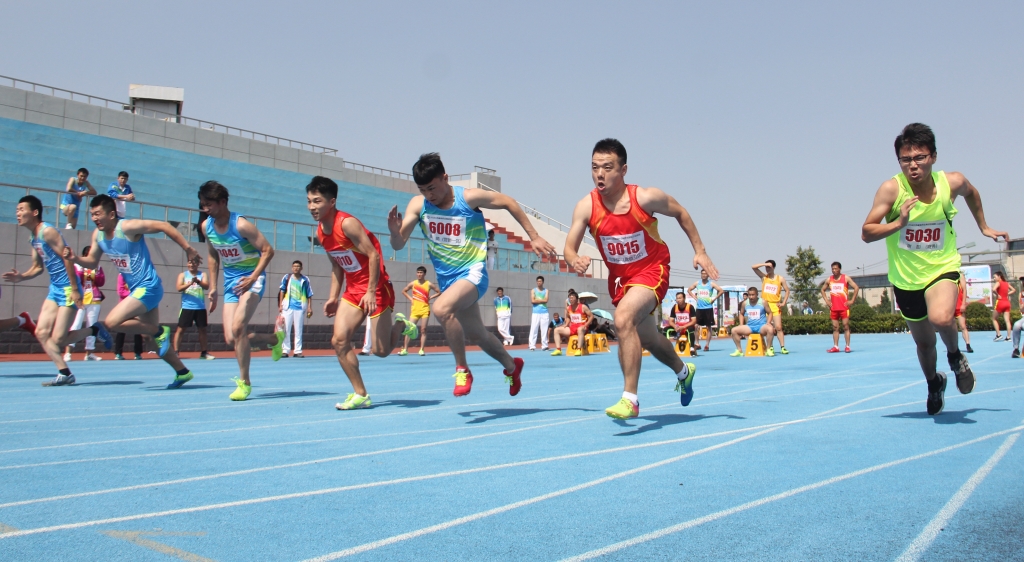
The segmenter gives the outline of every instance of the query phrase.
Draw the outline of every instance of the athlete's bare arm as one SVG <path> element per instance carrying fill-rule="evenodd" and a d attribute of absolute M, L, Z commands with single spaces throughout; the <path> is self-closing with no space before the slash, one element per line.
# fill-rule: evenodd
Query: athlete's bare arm
<path fill-rule="evenodd" d="M 776 276 L 780 278 L 781 286 L 780 292 L 785 295 L 782 297 L 779 306 L 784 306 L 787 304 L 790 294 L 790 292 L 787 281 L 781 276 Z"/>
<path fill-rule="evenodd" d="M 404 216 L 397 211 L 397 206 L 393 206 L 388 215 L 388 224 L 390 235 L 390 244 L 394 250 L 401 250 L 405 245 L 419 221 L 419 218 L 422 211 L 424 199 L 423 195 L 417 195 L 412 198 L 408 204 L 406 212 Z"/>
<path fill-rule="evenodd" d="M 437 287 L 436 281 L 435 283 L 431 283 L 430 289 L 427 294 L 428 303 L 429 305 L 430 300 L 437 297 L 441 295 L 441 291 Z M 435 293 L 433 297 L 429 296 L 431 291 Z"/>
<path fill-rule="evenodd" d="M 718 292 L 717 293 L 711 300 L 714 301 L 721 297 L 724 293 L 724 292 L 721 287 L 717 285 L 717 283 L 712 282 L 712 289 Z"/>
<path fill-rule="evenodd" d="M 765 278 L 766 274 L 760 270 L 764 267 L 771 265 L 766 263 L 758 263 L 760 264 L 755 264 L 751 266 L 755 274 L 761 279 Z"/>
<path fill-rule="evenodd" d="M 412 302 L 413 300 L 412 296 L 409 293 L 413 286 L 414 282 L 410 281 L 401 291 L 408 301 Z M 429 300 L 429 293 L 428 298 Z"/>
<path fill-rule="evenodd" d="M 62 254 L 65 259 L 86 269 L 96 269 L 100 261 L 103 252 L 97 242 L 98 235 L 102 235 L 97 228 L 93 233 L 91 243 L 91 250 L 88 256 L 77 256 L 70 246 L 65 246 Z"/>
<path fill-rule="evenodd" d="M 889 179 L 882 183 L 876 193 L 870 210 L 862 226 L 862 241 L 869 243 L 884 239 L 893 233 L 898 231 L 906 225 L 909 219 L 909 212 L 919 199 L 917 196 L 909 198 L 900 208 L 899 220 L 885 224 L 881 223 L 889 213 L 898 196 L 899 190 L 898 182 L 894 179 Z"/>
<path fill-rule="evenodd" d="M 246 239 L 255 248 L 261 252 L 260 259 L 252 273 L 248 277 L 244 277 L 238 280 L 233 289 L 236 295 L 241 295 L 248 291 L 266 269 L 274 255 L 274 251 L 272 247 L 257 227 L 245 218 L 240 216 L 237 220 L 236 226 L 240 236 Z"/>
<path fill-rule="evenodd" d="M 849 297 L 849 303 L 855 302 L 859 293 L 859 286 L 848 277 L 847 278 L 847 282 L 849 286 L 853 291 L 852 297 Z"/>
<path fill-rule="evenodd" d="M 641 207 L 650 214 L 658 213 L 675 219 L 686 234 L 694 251 L 693 265 L 694 269 L 702 268 L 707 271 L 711 279 L 717 279 L 719 275 L 717 269 L 707 254 L 706 249 L 702 241 L 696 226 L 687 210 L 672 197 L 659 188 L 636 188 L 636 198 Z"/>
<path fill-rule="evenodd" d="M 14 267 L 8 272 L 3 273 L 2 278 L 5 282 L 16 283 L 34 278 L 41 274 L 44 269 L 42 259 L 32 246 L 30 252 L 31 264 L 30 268 L 23 272 L 18 272 Z"/>
<path fill-rule="evenodd" d="M 71 193 L 77 193 L 75 189 L 73 187 L 77 182 L 77 178 L 75 177 L 71 177 L 68 181 L 66 187 L 66 192 Z"/>
<path fill-rule="evenodd" d="M 169 223 L 164 221 L 134 219 L 120 220 L 122 233 L 130 240 L 136 242 L 142 234 L 155 234 L 162 233 L 184 250 L 188 260 L 201 259 L 197 250 L 193 248 L 180 232 Z M 241 225 L 244 219 L 239 218 L 239 231 L 241 234 Z"/>
<path fill-rule="evenodd" d="M 191 283 L 186 283 L 184 279 L 185 274 L 183 272 L 178 275 L 176 282 L 176 290 L 179 292 L 183 292 L 188 289 Z"/>
<path fill-rule="evenodd" d="M 951 172 L 946 174 L 951 190 L 951 200 L 959 196 L 964 198 L 982 234 L 998 242 L 1002 237 L 1003 241 L 1009 241 L 1008 232 L 997 231 L 989 227 L 985 218 L 982 202 L 979 191 L 972 185 L 962 173 L 958 172 Z"/>
<path fill-rule="evenodd" d="M 207 294 L 209 301 L 209 313 L 212 314 L 216 308 L 219 300 L 218 294 L 220 267 L 220 258 L 219 254 L 207 236 L 208 262 L 208 281 L 211 288 Z M 208 218 L 201 223 L 201 232 L 207 232 L 207 223 L 213 218 Z"/>
<path fill-rule="evenodd" d="M 376 308 L 376 291 L 379 280 L 381 257 L 368 236 L 361 222 L 353 217 L 347 217 L 342 222 L 342 230 L 345 235 L 353 244 L 353 249 L 358 252 L 367 256 L 368 260 L 368 276 L 367 289 L 359 304 L 366 314 L 372 314 Z"/>
<path fill-rule="evenodd" d="M 97 191 L 96 191 L 88 180 L 86 180 L 85 184 L 87 189 L 85 193 L 90 196 L 95 196 L 97 195 Z"/>
<path fill-rule="evenodd" d="M 820 288 L 821 298 L 827 308 L 831 309 L 831 300 L 830 296 L 831 286 L 830 284 L 831 276 L 825 279 L 825 281 Z"/>
<path fill-rule="evenodd" d="M 336 315 L 339 302 L 339 297 L 342 291 L 344 275 L 343 271 L 339 264 L 333 259 L 327 256 L 332 266 L 331 285 L 328 297 L 324 305 L 324 313 L 326 317 L 333 317 Z"/>
<path fill-rule="evenodd" d="M 567 234 L 563 252 L 566 263 L 570 265 L 577 274 L 584 274 L 588 269 L 592 259 L 588 256 L 580 256 L 578 252 L 590 220 L 592 211 L 592 200 L 589 195 L 579 201 L 573 211 L 572 223 Z"/>
<path fill-rule="evenodd" d="M 699 282 L 695 282 L 689 286 L 686 291 L 687 295 L 693 299 L 697 299 L 698 298 L 694 292 L 695 289 L 698 283 Z"/>
<path fill-rule="evenodd" d="M 683 331 L 687 331 L 691 328 L 695 327 L 697 321 L 695 314 L 695 309 L 690 305 L 689 310 L 690 315 L 688 321 L 682 328 Z"/>
<path fill-rule="evenodd" d="M 740 325 L 747 325 L 745 311 L 748 300 L 747 298 L 744 298 L 740 305 L 738 313 L 740 318 Z"/>
<path fill-rule="evenodd" d="M 50 227 L 43 230 L 41 234 L 44 242 L 48 244 L 53 251 L 62 259 L 71 290 L 71 298 L 80 309 L 83 304 L 77 275 L 72 261 L 65 253 L 71 251 L 70 247 L 65 245 L 63 238 L 55 228 Z M 95 270 L 95 266 L 90 268 Z"/>
<path fill-rule="evenodd" d="M 468 189 L 463 191 L 463 196 L 468 206 L 474 209 L 484 208 L 508 211 L 519 224 L 523 227 L 530 239 L 532 248 L 535 254 L 542 258 L 557 254 L 556 249 L 538 234 L 528 217 L 516 201 L 507 195 L 500 193 L 482 189 Z"/>

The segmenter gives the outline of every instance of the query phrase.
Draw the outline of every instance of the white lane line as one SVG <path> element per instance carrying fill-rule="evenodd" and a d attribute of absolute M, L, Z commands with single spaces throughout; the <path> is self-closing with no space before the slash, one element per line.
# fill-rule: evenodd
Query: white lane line
<path fill-rule="evenodd" d="M 664 460 L 631 469 L 531 498 L 451 520 L 438 524 L 338 551 L 310 559 L 304 562 L 324 562 L 365 552 L 437 532 L 537 503 L 603 484 L 642 472 L 720 449 L 752 439 L 777 430 L 777 428 L 762 431 Z"/>
<path fill-rule="evenodd" d="M 826 411 L 815 415 L 814 417 L 824 416 L 868 401 L 904 390 L 913 386 L 922 384 L 925 381 L 916 381 L 882 393 L 859 400 L 855 402 Z"/>
<path fill-rule="evenodd" d="M 727 517 L 748 510 L 847 480 L 917 460 L 941 454 L 1010 433 L 1018 432 L 1024 428 L 1024 426 L 1019 426 L 924 453 L 876 465 L 813 483 L 743 504 L 648 533 L 601 548 L 563 559 L 562 562 L 578 562 L 603 556 L 675 533 Z M 1015 439 L 1019 432 L 1010 437 Z"/>
<path fill-rule="evenodd" d="M 975 490 L 1011 448 L 1020 435 L 1018 432 L 1009 436 L 997 450 L 961 487 L 907 548 L 896 560 L 896 562 L 916 562 L 932 544 L 942 530 L 966 502 Z"/>
<path fill-rule="evenodd" d="M 0 534 L 0 540 L 23 536 L 145 519 L 244 506 L 358 490 L 472 474 L 502 469 L 513 468 L 563 460 L 568 460 L 659 445 L 664 443 L 636 445 L 523 461 L 424 475 L 301 492 L 185 508 L 118 517 L 9 532 Z M 735 430 L 718 434 L 677 439 L 672 442 L 692 441 L 740 431 Z M 771 431 L 766 430 L 756 435 Z"/>

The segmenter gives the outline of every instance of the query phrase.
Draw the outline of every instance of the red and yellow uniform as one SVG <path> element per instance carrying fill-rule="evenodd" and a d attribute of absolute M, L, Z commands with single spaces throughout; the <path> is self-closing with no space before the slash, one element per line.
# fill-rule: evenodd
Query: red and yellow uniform
<path fill-rule="evenodd" d="M 410 314 L 410 320 L 415 322 L 416 320 L 429 317 L 430 313 L 429 298 L 429 292 L 431 287 L 431 283 L 425 280 L 421 285 L 415 279 L 412 283 L 412 304 Z"/>
<path fill-rule="evenodd" d="M 342 297 L 343 301 L 358 308 L 360 303 L 368 288 L 369 274 L 369 257 L 359 252 L 343 232 L 342 222 L 348 218 L 358 219 L 347 213 L 337 210 L 331 234 L 324 233 L 322 225 L 318 225 L 317 236 L 325 250 L 332 259 L 343 271 L 345 287 Z M 393 308 L 395 299 L 393 288 L 381 257 L 376 292 L 376 308 L 369 316 L 374 319 L 388 309 Z M 382 256 L 379 240 L 360 223 L 366 235 L 370 240 L 378 254 Z"/>
<path fill-rule="evenodd" d="M 583 306 L 581 303 L 577 302 L 575 309 L 570 306 L 568 307 L 569 329 L 570 334 L 576 335 L 580 327 L 586 327 L 589 323 L 589 317 L 583 310 Z"/>
<path fill-rule="evenodd" d="M 618 304 L 630 287 L 642 287 L 654 291 L 658 302 L 663 300 L 668 289 L 670 254 L 667 245 L 659 236 L 656 219 L 645 211 L 637 202 L 636 193 L 637 185 L 630 184 L 626 186 L 630 202 L 630 210 L 623 214 L 615 214 L 607 210 L 597 189 L 592 190 L 592 210 L 588 228 L 598 244 L 599 250 L 609 271 L 608 284 L 613 306 Z"/>
<path fill-rule="evenodd" d="M 955 318 L 960 318 L 963 314 L 963 310 L 965 305 L 966 295 L 964 290 L 958 287 L 958 294 L 955 311 Z"/>
<path fill-rule="evenodd" d="M 999 280 L 995 288 L 995 292 L 997 297 L 997 300 L 995 309 L 997 313 L 1001 314 L 1005 312 L 1009 312 L 1011 308 L 1010 302 L 1008 298 L 1009 285 L 1007 281 Z"/>
<path fill-rule="evenodd" d="M 845 274 L 841 274 L 838 278 L 830 277 L 829 280 L 831 307 L 831 311 L 830 315 L 833 320 L 839 320 L 845 318 L 849 318 L 848 299 L 848 292 L 849 288 L 847 278 Z"/>

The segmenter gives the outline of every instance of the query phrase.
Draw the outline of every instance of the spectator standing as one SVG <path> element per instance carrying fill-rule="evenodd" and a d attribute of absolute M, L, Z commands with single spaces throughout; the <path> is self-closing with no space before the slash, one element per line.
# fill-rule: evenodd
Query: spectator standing
<path fill-rule="evenodd" d="M 66 192 L 63 196 L 61 201 L 60 208 L 67 220 L 66 229 L 76 229 L 83 195 L 95 196 L 97 193 L 88 180 L 89 171 L 83 167 L 78 170 L 76 176 L 69 178 L 66 188 Z"/>
<path fill-rule="evenodd" d="M 105 284 L 105 277 L 102 267 L 94 270 L 84 268 L 76 264 L 75 271 L 78 277 L 81 290 L 83 305 L 78 311 L 71 330 L 81 329 L 84 325 L 91 326 L 99 320 L 101 306 L 104 296 L 100 288 Z M 102 359 L 93 353 L 95 349 L 95 336 L 88 336 L 85 341 L 85 361 L 99 361 Z M 66 349 L 64 360 L 71 361 L 71 350 L 75 344 L 71 344 Z M 91 246 L 85 246 L 82 251 L 82 256 L 88 256 Z"/>
<path fill-rule="evenodd" d="M 292 350 L 291 339 L 292 328 L 294 327 L 294 352 L 292 357 L 302 357 L 302 344 L 304 320 L 311 317 L 312 313 L 310 302 L 313 292 L 308 278 L 302 274 L 303 265 L 301 261 L 297 260 L 292 263 L 292 272 L 282 278 L 279 290 L 279 307 L 284 320 L 284 330 L 285 336 L 282 346 L 283 357 L 287 357 Z"/>
<path fill-rule="evenodd" d="M 125 219 L 126 209 L 126 202 L 135 200 L 135 196 L 131 187 L 128 183 L 129 174 L 125 171 L 119 172 L 117 180 L 109 186 L 107 194 L 115 200 L 117 214 L 119 219 Z"/>
<path fill-rule="evenodd" d="M 495 238 L 495 233 L 493 229 L 488 231 L 487 238 L 487 269 L 491 270 L 496 269 L 498 252 L 498 244 Z"/>
<path fill-rule="evenodd" d="M 511 346 L 514 340 L 514 336 L 512 336 L 510 331 L 512 310 L 512 302 L 510 298 L 504 295 L 503 287 L 499 287 L 496 291 L 497 295 L 494 301 L 494 305 L 497 318 L 497 328 L 502 337 L 505 346 Z"/>
<path fill-rule="evenodd" d="M 531 302 L 533 306 L 529 339 L 529 348 L 531 351 L 535 350 L 538 336 L 541 338 L 543 352 L 548 350 L 548 332 L 546 328 L 549 322 L 549 312 L 547 304 L 549 299 L 548 295 L 548 291 L 544 286 L 545 280 L 543 276 L 537 276 L 536 281 L 537 287 L 531 291 Z"/>
<path fill-rule="evenodd" d="M 119 331 L 115 338 L 115 359 L 120 360 L 124 360 L 123 353 L 125 338 L 125 334 Z M 130 295 L 130 291 L 123 277 L 120 273 L 117 280 L 117 291 L 119 296 L 119 300 L 123 300 Z M 141 334 L 135 334 L 133 339 L 134 341 L 134 347 L 135 360 L 142 360 L 143 338 Z"/>
<path fill-rule="evenodd" d="M 551 341 L 553 337 L 553 333 L 555 329 L 563 325 L 564 325 L 564 320 L 558 312 L 553 312 L 551 318 L 548 324 L 547 331 L 547 337 L 548 341 Z"/>
<path fill-rule="evenodd" d="M 809 304 L 807 300 L 801 302 L 801 315 L 814 315 L 814 310 Z"/>
<path fill-rule="evenodd" d="M 188 262 L 188 270 L 179 274 L 176 284 L 177 291 L 181 293 L 181 307 L 177 327 L 174 338 L 173 347 L 177 354 L 180 350 L 180 342 L 183 332 L 194 324 L 198 331 L 198 337 L 201 350 L 200 359 L 212 360 L 216 358 L 208 353 L 208 315 L 206 307 L 205 291 L 209 289 L 209 281 L 203 272 L 199 271 L 200 258 L 196 257 Z"/>

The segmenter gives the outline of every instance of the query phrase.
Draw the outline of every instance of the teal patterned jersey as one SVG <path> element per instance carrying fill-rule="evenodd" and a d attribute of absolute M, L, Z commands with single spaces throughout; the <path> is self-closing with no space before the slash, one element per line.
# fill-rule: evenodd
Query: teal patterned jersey
<path fill-rule="evenodd" d="M 419 219 L 421 229 L 426 239 L 430 256 L 442 290 L 455 279 L 470 276 L 486 275 L 485 265 L 487 254 L 486 242 L 487 236 L 483 214 L 478 210 L 470 208 L 464 199 L 464 187 L 454 186 L 454 203 L 450 209 L 443 210 L 424 200 Z"/>
<path fill-rule="evenodd" d="M 31 246 L 35 249 L 50 277 L 50 286 L 61 288 L 69 287 L 70 283 L 63 258 L 57 254 L 43 238 L 42 234 L 45 229 L 54 227 L 48 223 L 41 222 L 37 230 L 38 236 L 32 235 L 30 239 Z"/>
<path fill-rule="evenodd" d="M 228 230 L 222 234 L 217 232 L 214 225 L 215 221 L 211 216 L 207 221 L 206 235 L 209 242 L 219 254 L 223 272 L 225 288 L 231 286 L 235 280 L 252 274 L 259 262 L 262 253 L 238 233 L 237 220 L 243 216 L 232 212 L 229 219 Z"/>

